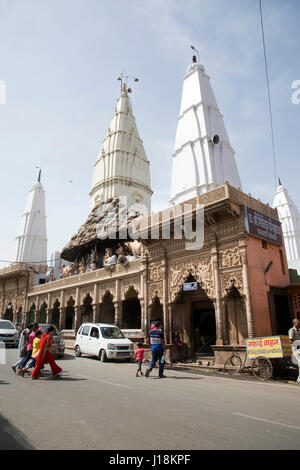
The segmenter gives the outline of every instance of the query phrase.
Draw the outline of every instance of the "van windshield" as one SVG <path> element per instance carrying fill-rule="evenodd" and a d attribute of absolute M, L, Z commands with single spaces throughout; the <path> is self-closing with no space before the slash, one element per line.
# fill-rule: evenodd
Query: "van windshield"
<path fill-rule="evenodd" d="M 101 333 L 103 338 L 110 339 L 117 339 L 126 338 L 118 327 L 101 327 Z"/>

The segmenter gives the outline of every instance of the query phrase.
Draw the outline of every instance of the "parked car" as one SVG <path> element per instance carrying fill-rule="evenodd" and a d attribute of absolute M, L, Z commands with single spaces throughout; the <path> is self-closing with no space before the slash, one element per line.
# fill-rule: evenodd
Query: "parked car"
<path fill-rule="evenodd" d="M 19 339 L 19 333 L 18 331 L 11 321 L 7 320 L 0 320 L 0 341 L 4 342 L 6 346 L 7 345 L 10 345 L 14 347 L 15 347 Z"/>
<path fill-rule="evenodd" d="M 53 347 L 53 354 L 55 358 L 61 358 L 64 356 L 65 348 L 65 343 L 60 333 L 57 329 L 55 325 L 49 324 L 41 323 L 40 322 L 39 327 L 45 333 L 50 326 L 54 326 L 55 330 L 55 331 L 52 335 L 54 340 Z"/>
<path fill-rule="evenodd" d="M 80 357 L 83 354 L 98 356 L 100 361 L 105 362 L 111 359 L 124 359 L 129 362 L 134 356 L 134 345 L 129 339 L 125 337 L 119 327 L 113 324 L 95 323 L 85 323 L 80 326 L 76 336 L 75 347 L 75 353 L 76 357 Z"/>

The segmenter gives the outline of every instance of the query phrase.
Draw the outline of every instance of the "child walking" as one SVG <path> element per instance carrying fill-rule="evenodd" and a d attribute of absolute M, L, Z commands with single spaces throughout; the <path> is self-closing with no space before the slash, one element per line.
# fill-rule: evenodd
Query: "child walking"
<path fill-rule="evenodd" d="M 41 338 L 43 334 L 43 331 L 39 329 L 38 329 L 35 334 L 36 337 L 35 338 L 33 341 L 33 348 L 31 357 L 31 361 L 28 366 L 24 369 L 23 368 L 23 373 L 27 372 L 29 370 L 27 369 L 33 368 L 35 367 L 36 359 L 39 353 L 40 347 Z"/>
<path fill-rule="evenodd" d="M 136 351 L 136 356 L 137 368 L 136 377 L 138 377 L 140 372 L 141 377 L 143 375 L 142 368 L 142 364 L 143 358 L 145 351 L 145 350 L 142 346 L 144 345 L 141 343 L 139 343 L 137 344 L 138 348 Z"/>

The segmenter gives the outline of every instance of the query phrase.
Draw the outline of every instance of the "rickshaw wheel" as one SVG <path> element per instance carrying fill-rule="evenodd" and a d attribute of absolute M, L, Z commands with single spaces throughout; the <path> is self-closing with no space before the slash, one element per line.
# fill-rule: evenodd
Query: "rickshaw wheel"
<path fill-rule="evenodd" d="M 272 363 L 269 358 L 263 357 L 258 357 L 253 360 L 252 367 L 252 371 L 254 375 L 257 379 L 265 381 L 271 378 L 273 374 L 273 367 Z"/>
<path fill-rule="evenodd" d="M 237 355 L 232 355 L 226 360 L 224 366 L 224 370 L 228 373 L 232 375 L 239 373 L 242 368 L 242 362 L 241 358 Z"/>

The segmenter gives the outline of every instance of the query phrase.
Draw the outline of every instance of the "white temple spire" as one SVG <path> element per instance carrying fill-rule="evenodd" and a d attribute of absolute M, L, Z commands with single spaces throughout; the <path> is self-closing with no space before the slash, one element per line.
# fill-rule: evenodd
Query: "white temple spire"
<path fill-rule="evenodd" d="M 92 208 L 100 202 L 106 201 L 113 197 L 126 196 L 128 207 L 133 204 L 138 203 L 143 204 L 150 214 L 152 191 L 150 185 L 150 164 L 148 160 L 143 146 L 143 142 L 140 138 L 133 113 L 127 89 L 125 83 L 123 83 L 122 92 L 118 100 L 114 115 L 111 122 L 107 135 L 103 142 L 99 155 L 96 162 L 93 177 L 92 189 L 90 193 Z"/>
<path fill-rule="evenodd" d="M 289 269 L 296 269 L 300 275 L 300 215 L 297 207 L 289 195 L 287 189 L 282 184 L 279 177 L 279 184 L 276 190 L 273 203 L 273 207 L 277 209 L 279 218 L 282 225 L 283 234 L 288 265 Z"/>
<path fill-rule="evenodd" d="M 19 234 L 16 239 L 17 245 L 16 262 L 24 262 L 36 264 L 47 265 L 47 240 L 46 225 L 45 202 L 45 192 L 41 182 L 41 170 L 39 170 L 38 180 L 29 192 L 24 212 L 21 220 L 21 224 Z"/>
<path fill-rule="evenodd" d="M 223 120 L 223 116 L 220 112 L 210 82 L 210 78 L 206 73 L 204 67 L 196 62 L 196 58 L 194 55 L 192 64 L 188 67 L 187 72 L 183 80 L 183 88 L 180 113 L 178 123 L 173 156 L 173 162 L 171 192 L 171 203 L 178 203 L 193 197 L 197 194 L 205 192 L 223 184 L 227 181 L 233 186 L 242 188 L 235 158 L 235 153 L 230 143 Z"/>

